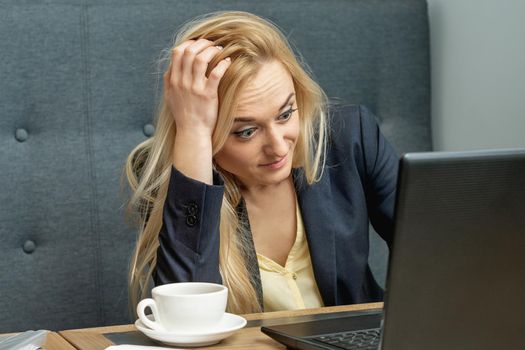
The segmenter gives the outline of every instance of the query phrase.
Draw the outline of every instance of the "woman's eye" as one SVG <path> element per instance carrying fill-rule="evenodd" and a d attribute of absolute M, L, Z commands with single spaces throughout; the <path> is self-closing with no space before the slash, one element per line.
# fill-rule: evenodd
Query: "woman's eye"
<path fill-rule="evenodd" d="M 284 121 L 288 120 L 292 115 L 292 113 L 296 111 L 297 109 L 298 108 L 294 109 L 290 108 L 290 109 L 279 116 L 279 120 Z"/>
<path fill-rule="evenodd" d="M 246 129 L 234 132 L 235 135 L 242 138 L 250 138 L 255 132 L 255 128 L 250 128 Z"/>

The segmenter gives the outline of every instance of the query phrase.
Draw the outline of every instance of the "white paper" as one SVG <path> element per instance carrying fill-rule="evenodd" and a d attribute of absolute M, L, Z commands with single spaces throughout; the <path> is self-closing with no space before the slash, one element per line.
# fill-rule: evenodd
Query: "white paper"
<path fill-rule="evenodd" d="M 0 340 L 0 350 L 33 350 L 38 349 L 44 344 L 47 334 L 50 331 L 45 330 L 41 330 L 35 331 L 30 330 L 25 332 L 12 336 L 7 337 Z"/>

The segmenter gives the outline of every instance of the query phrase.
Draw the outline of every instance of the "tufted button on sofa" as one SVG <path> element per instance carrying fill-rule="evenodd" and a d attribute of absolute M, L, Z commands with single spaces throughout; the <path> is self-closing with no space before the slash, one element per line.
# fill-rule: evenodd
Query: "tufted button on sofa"
<path fill-rule="evenodd" d="M 153 136 L 155 129 L 154 125 L 153 125 L 149 123 L 147 124 L 145 124 L 143 128 L 144 135 L 147 137 L 149 137 Z"/>
<path fill-rule="evenodd" d="M 22 142 L 26 141 L 28 137 L 28 134 L 26 130 L 22 128 L 18 128 L 15 133 L 15 137 L 17 141 Z"/>
<path fill-rule="evenodd" d="M 340 102 L 367 105 L 378 117 L 384 132 L 400 152 L 430 149 L 430 80 L 427 6 L 424 0 L 304 0 L 285 2 L 278 0 L 195 1 L 117 0 L 48 0 L 43 2 L 14 0 L 2 0 L 0 4 L 0 229 L 0 333 L 42 328 L 56 330 L 126 323 L 132 322 L 128 311 L 127 274 L 130 257 L 136 238 L 136 229 L 126 222 L 123 208 L 128 193 L 121 191 L 121 178 L 126 157 L 135 146 L 155 134 L 154 115 L 160 91 L 165 63 L 158 64 L 159 53 L 169 47 L 176 30 L 189 19 L 211 11 L 233 9 L 250 11 L 269 18 L 281 27 L 312 69 L 314 76 L 330 97 Z M 384 279 L 386 251 L 373 235 L 371 265 L 379 281 Z M 193 224 L 192 213 L 188 212 L 188 225 Z"/>
<path fill-rule="evenodd" d="M 35 243 L 31 240 L 27 240 L 23 245 L 23 250 L 26 254 L 30 254 L 34 252 L 36 248 L 36 247 Z"/>

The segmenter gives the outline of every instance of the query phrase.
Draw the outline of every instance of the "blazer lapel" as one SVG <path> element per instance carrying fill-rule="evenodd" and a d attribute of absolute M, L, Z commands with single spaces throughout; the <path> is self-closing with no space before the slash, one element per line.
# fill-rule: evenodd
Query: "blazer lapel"
<path fill-rule="evenodd" d="M 240 239 L 248 245 L 244 256 L 248 272 L 249 272 L 252 284 L 256 292 L 258 301 L 261 308 L 264 312 L 263 295 L 261 278 L 255 249 L 246 207 L 244 199 L 242 199 L 237 208 L 237 214 L 241 223 L 245 228 L 245 230 L 240 229 L 237 233 L 243 237 Z"/>
<path fill-rule="evenodd" d="M 335 229 L 332 223 L 334 219 L 332 208 L 333 203 L 330 182 L 329 169 L 325 169 L 322 179 L 318 182 L 311 186 L 307 184 L 304 175 L 304 170 L 302 168 L 293 170 L 294 181 L 305 229 L 316 282 L 324 302 L 325 306 L 335 305 L 336 301 L 336 288 L 337 284 L 336 275 L 335 242 Z"/>

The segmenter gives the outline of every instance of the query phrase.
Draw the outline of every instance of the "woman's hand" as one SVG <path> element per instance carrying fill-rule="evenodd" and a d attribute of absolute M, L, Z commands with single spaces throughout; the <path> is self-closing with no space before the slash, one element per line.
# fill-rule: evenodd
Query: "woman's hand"
<path fill-rule="evenodd" d="M 211 139 L 217 120 L 219 103 L 218 98 L 218 85 L 225 72 L 231 63 L 228 58 L 220 61 L 210 72 L 208 77 L 205 77 L 209 62 L 220 52 L 221 48 L 214 46 L 213 42 L 203 39 L 187 41 L 174 48 L 172 54 L 172 63 L 164 75 L 164 97 L 169 106 L 177 128 L 175 140 L 173 147 L 173 165 L 186 176 L 208 184 L 213 184 L 212 147 Z"/>
<path fill-rule="evenodd" d="M 174 117 L 178 132 L 207 135 L 211 138 L 217 120 L 218 108 L 218 86 L 221 79 L 231 62 L 228 58 L 221 61 L 211 71 L 208 78 L 205 74 L 210 61 L 220 52 L 221 48 L 216 46 L 211 41 L 204 39 L 186 41 L 172 50 L 172 62 L 164 75 L 164 97 L 167 102 Z"/>

